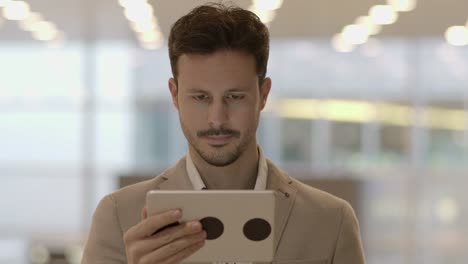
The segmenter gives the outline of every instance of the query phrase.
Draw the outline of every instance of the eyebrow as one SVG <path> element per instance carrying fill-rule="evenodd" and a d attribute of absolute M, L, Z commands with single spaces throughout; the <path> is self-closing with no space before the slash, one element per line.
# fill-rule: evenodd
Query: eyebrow
<path fill-rule="evenodd" d="M 189 93 L 207 93 L 207 91 L 197 88 L 190 88 L 186 91 Z"/>
<path fill-rule="evenodd" d="M 186 91 L 189 93 L 209 93 L 208 91 L 198 88 L 190 88 Z M 241 87 L 235 87 L 237 88 L 232 88 L 226 91 L 229 92 L 246 92 L 247 90 L 247 88 Z"/>

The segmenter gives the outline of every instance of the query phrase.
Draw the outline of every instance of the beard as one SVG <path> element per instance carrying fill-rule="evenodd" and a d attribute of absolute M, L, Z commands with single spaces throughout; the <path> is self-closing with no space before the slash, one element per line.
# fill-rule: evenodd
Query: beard
<path fill-rule="evenodd" d="M 190 145 L 206 163 L 216 167 L 225 167 L 237 161 L 252 141 L 255 135 L 256 127 L 247 130 L 245 134 L 243 135 L 238 131 L 226 128 L 215 129 L 213 128 L 203 131 L 199 131 L 195 134 L 191 133 L 181 118 L 180 120 L 181 126 L 184 134 L 187 140 Z M 205 145 L 202 139 L 207 136 L 212 136 L 215 135 L 226 135 L 231 136 L 235 139 L 224 145 Z"/>

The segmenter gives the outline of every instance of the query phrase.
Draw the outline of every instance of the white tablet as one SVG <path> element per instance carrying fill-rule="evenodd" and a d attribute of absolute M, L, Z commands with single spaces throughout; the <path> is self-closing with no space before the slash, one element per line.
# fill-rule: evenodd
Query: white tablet
<path fill-rule="evenodd" d="M 180 223 L 196 219 L 200 220 L 204 229 L 207 233 L 207 239 L 204 247 L 188 258 L 183 262 L 272 262 L 274 254 L 274 235 L 275 225 L 274 221 L 275 211 L 275 192 L 270 190 L 263 191 L 245 190 L 222 190 L 182 191 L 153 190 L 147 193 L 147 199 L 146 203 L 149 215 L 176 208 L 181 208 L 183 213 Z"/>

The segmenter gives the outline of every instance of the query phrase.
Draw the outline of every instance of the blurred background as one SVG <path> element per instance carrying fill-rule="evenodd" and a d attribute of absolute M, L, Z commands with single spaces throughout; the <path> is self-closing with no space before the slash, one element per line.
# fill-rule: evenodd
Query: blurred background
<path fill-rule="evenodd" d="M 352 203 L 359 217 L 368 263 L 468 263 L 468 195 L 465 191 L 468 183 L 468 0 L 367 0 L 351 1 L 329 0 L 240 0 L 232 2 L 256 12 L 271 30 L 271 49 L 268 73 L 274 82 L 267 108 L 263 113 L 257 136 L 267 156 L 295 177 L 346 199 Z M 94 208 L 104 195 L 140 177 L 156 175 L 186 153 L 186 142 L 180 129 L 177 113 L 171 103 L 166 81 L 171 76 L 167 48 L 167 38 L 170 27 L 178 18 L 203 1 L 197 0 L 48 0 L 20 1 L 0 0 L 0 263 L 79 263 Z"/>

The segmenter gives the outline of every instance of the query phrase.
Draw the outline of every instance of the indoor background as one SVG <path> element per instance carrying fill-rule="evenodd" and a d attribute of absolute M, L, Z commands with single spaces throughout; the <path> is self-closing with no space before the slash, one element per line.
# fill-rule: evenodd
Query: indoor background
<path fill-rule="evenodd" d="M 233 1 L 257 13 L 271 30 L 271 47 L 268 74 L 274 82 L 267 107 L 262 115 L 258 138 L 267 156 L 294 176 L 349 200 L 358 213 L 368 264 L 403 263 L 446 264 L 467 263 L 468 259 L 468 100 L 468 0 L 285 0 Z M 94 209 L 99 200 L 131 177 L 156 175 L 186 153 L 186 142 L 180 129 L 177 113 L 171 103 L 166 81 L 171 76 L 167 48 L 167 37 L 171 25 L 181 16 L 205 0 L 45 0 L 23 1 L 0 0 L 0 263 L 78 263 Z"/>

